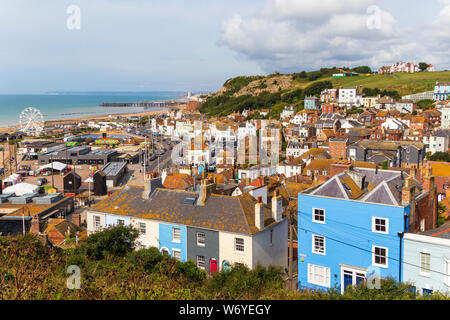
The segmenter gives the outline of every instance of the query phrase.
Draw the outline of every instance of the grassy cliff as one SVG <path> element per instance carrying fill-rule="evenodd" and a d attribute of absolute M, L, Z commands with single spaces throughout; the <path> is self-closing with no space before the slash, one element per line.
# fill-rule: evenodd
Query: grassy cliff
<path fill-rule="evenodd" d="M 317 71 L 288 74 L 281 74 L 277 73 L 266 76 L 241 76 L 227 80 L 222 89 L 203 104 L 201 111 L 214 116 L 225 116 L 234 112 L 240 112 L 245 109 L 272 109 L 270 117 L 276 117 L 286 105 L 294 105 L 300 111 L 305 96 L 321 94 L 318 88 L 356 87 L 372 89 L 380 89 L 380 91 L 391 92 L 397 97 L 425 91 L 432 91 L 436 81 L 450 81 L 450 71 L 407 73 L 401 73 L 393 75 L 382 75 L 366 73 L 362 73 L 358 76 L 342 78 L 333 78 L 332 74 L 351 71 L 347 69 L 331 68 L 323 68 Z"/>

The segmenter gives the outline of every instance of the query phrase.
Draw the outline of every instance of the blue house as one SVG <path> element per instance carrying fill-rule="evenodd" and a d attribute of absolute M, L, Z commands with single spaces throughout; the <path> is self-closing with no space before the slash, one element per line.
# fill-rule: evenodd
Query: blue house
<path fill-rule="evenodd" d="M 186 246 L 187 242 L 187 237 L 186 226 L 170 224 L 160 223 L 159 226 L 159 248 L 161 252 L 166 253 L 178 259 L 183 262 L 187 261 L 187 250 Z"/>
<path fill-rule="evenodd" d="M 434 212 L 422 209 L 429 199 L 429 190 L 425 190 L 415 179 L 397 171 L 360 168 L 353 168 L 349 164 L 347 170 L 339 173 L 324 183 L 300 193 L 298 197 L 298 258 L 299 289 L 305 288 L 323 289 L 338 288 L 342 293 L 348 285 L 356 285 L 364 281 L 376 285 L 375 277 L 380 278 L 392 277 L 402 282 L 403 233 L 416 228 L 416 221 Z M 432 177 L 427 177 L 428 181 L 434 181 Z M 435 190 L 432 183 L 431 190 Z"/>
<path fill-rule="evenodd" d="M 313 96 L 311 97 L 306 97 L 304 101 L 304 109 L 309 110 L 316 110 L 320 109 L 320 105 L 319 98 Z"/>

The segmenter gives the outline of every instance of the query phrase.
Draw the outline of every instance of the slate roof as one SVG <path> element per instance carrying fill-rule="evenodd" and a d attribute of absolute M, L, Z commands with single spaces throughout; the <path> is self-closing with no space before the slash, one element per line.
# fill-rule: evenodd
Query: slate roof
<path fill-rule="evenodd" d="M 204 206 L 199 206 L 195 204 L 187 204 L 183 202 L 187 198 L 198 198 L 199 194 L 194 192 L 160 189 L 156 189 L 152 194 L 148 200 L 142 199 L 143 187 L 131 186 L 126 186 L 111 196 L 92 207 L 93 211 L 139 218 L 157 220 L 163 222 L 172 223 L 220 231 L 225 231 L 249 235 L 252 235 L 260 231 L 255 225 L 255 220 L 254 216 L 256 200 L 248 194 L 244 194 L 237 197 L 226 196 L 213 194 L 209 196 Z M 264 206 L 265 220 L 265 228 L 276 222 L 271 218 L 271 210 L 268 206 Z"/>
<path fill-rule="evenodd" d="M 355 200 L 365 202 L 384 204 L 389 205 L 402 206 L 402 200 L 401 191 L 404 186 L 407 175 L 403 173 L 403 179 L 400 171 L 384 170 L 376 170 L 368 168 L 355 168 L 349 171 L 346 171 L 335 176 L 333 178 L 318 186 L 307 190 L 303 193 L 318 196 L 324 196 L 349 200 Z M 422 185 L 416 180 L 414 180 L 416 187 L 416 195 L 420 195 L 422 191 Z M 356 178 L 360 178 L 364 185 L 359 185 Z"/>
<path fill-rule="evenodd" d="M 438 238 L 450 239 L 450 220 L 443 225 L 437 228 L 423 232 L 421 235 L 425 235 Z"/>

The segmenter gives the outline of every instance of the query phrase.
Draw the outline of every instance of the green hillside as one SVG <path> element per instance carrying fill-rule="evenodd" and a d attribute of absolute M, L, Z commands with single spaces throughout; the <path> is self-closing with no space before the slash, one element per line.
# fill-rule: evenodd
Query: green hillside
<path fill-rule="evenodd" d="M 364 73 L 354 77 L 338 78 L 333 78 L 331 74 L 351 71 L 349 69 L 331 68 L 323 68 L 317 71 L 288 74 L 273 74 L 266 76 L 242 76 L 227 80 L 222 89 L 203 104 L 201 112 L 216 116 L 225 116 L 234 112 L 241 112 L 245 109 L 271 109 L 270 117 L 276 117 L 286 105 L 295 105 L 301 111 L 305 96 L 321 94 L 319 89 L 343 87 L 355 87 L 360 86 L 361 90 L 365 88 L 374 89 L 379 89 L 383 95 L 389 95 L 398 99 L 402 96 L 425 91 L 432 91 L 436 81 L 450 81 L 450 71 L 407 73 L 400 73 L 393 75 L 383 75 Z"/>

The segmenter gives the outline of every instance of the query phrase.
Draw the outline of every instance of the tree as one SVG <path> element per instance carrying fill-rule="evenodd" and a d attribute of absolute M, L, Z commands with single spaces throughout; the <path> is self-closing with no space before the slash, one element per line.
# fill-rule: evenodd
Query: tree
<path fill-rule="evenodd" d="M 90 258 L 100 260 L 104 258 L 108 253 L 116 256 L 122 256 L 132 251 L 135 247 L 135 240 L 139 237 L 139 232 L 136 228 L 119 225 L 118 226 L 110 227 L 102 231 L 95 233 L 86 239 L 82 244 L 86 253 Z"/>
<path fill-rule="evenodd" d="M 437 152 L 431 156 L 430 157 L 430 161 L 437 161 L 446 162 L 450 162 L 450 154 L 446 152 Z"/>
<path fill-rule="evenodd" d="M 359 66 L 355 68 L 352 70 L 358 73 L 372 73 L 372 71 L 370 67 L 366 66 Z"/>
<path fill-rule="evenodd" d="M 446 219 L 445 214 L 447 207 L 443 204 L 440 202 L 438 202 L 438 227 L 444 224 Z"/>
<path fill-rule="evenodd" d="M 419 64 L 419 68 L 421 72 L 427 71 L 426 70 L 428 67 L 429 66 L 428 63 L 424 62 L 420 62 Z"/>

